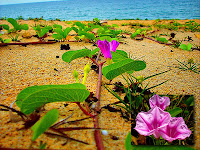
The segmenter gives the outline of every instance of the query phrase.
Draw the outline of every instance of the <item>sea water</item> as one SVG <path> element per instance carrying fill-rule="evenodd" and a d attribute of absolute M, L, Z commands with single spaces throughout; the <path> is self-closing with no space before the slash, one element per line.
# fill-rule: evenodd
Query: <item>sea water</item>
<path fill-rule="evenodd" d="M 0 18 L 5 17 L 10 18 L 8 17 L 15 18 L 21 16 L 25 19 L 32 18 L 38 18 L 42 17 L 47 20 L 50 20 L 58 18 L 62 20 L 91 20 L 94 18 L 115 20 L 113 19 L 135 19 L 137 18 L 142 19 L 146 19 L 150 20 L 157 19 L 200 19 L 200 0 L 64 0 L 62 1 L 41 2 L 33 3 L 14 4 L 6 5 L 0 5 Z"/>

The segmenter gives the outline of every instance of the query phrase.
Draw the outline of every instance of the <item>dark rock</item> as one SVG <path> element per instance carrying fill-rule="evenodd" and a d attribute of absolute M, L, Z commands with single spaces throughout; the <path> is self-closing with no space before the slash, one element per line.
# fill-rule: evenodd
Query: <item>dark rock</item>
<path fill-rule="evenodd" d="M 70 48 L 69 44 L 61 44 L 60 49 L 61 50 L 69 50 Z"/>
<path fill-rule="evenodd" d="M 56 58 L 59 58 L 59 56 L 56 56 Z"/>
<path fill-rule="evenodd" d="M 171 38 L 174 38 L 176 34 L 174 33 L 169 34 L 171 35 Z"/>
<path fill-rule="evenodd" d="M 55 71 L 59 71 L 55 68 L 54 69 Z"/>
<path fill-rule="evenodd" d="M 173 50 L 170 51 L 173 52 Z"/>
<path fill-rule="evenodd" d="M 115 140 L 119 140 L 119 137 L 115 136 L 111 136 L 111 139 Z"/>

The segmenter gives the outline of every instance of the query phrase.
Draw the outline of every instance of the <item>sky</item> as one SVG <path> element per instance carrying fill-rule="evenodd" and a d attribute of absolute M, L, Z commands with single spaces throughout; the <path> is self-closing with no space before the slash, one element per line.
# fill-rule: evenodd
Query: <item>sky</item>
<path fill-rule="evenodd" d="M 56 0 L 0 0 L 0 5 L 12 4 L 25 3 L 39 2 L 52 1 L 58 1 Z"/>

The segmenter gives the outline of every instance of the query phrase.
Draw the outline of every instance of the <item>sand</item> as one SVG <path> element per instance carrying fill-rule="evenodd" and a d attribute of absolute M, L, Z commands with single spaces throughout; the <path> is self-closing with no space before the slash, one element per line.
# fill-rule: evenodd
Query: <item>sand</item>
<path fill-rule="evenodd" d="M 58 42 L 54 44 L 28 45 L 26 47 L 17 45 L 12 45 L 0 47 L 0 62 L 1 70 L 0 74 L 1 78 L 0 85 L 1 92 L 0 103 L 9 106 L 16 98 L 20 91 L 27 87 L 35 85 L 60 84 L 66 84 L 75 83 L 75 79 L 73 77 L 73 70 L 75 69 L 79 72 L 79 77 L 82 81 L 84 65 L 89 62 L 92 66 L 92 61 L 86 58 L 82 58 L 74 60 L 69 64 L 61 60 L 62 54 L 66 52 L 65 50 L 60 50 L 60 44 L 70 44 L 70 50 L 77 50 L 85 48 L 93 49 L 97 48 L 93 44 L 85 42 Z M 166 83 L 151 90 L 160 94 L 167 94 L 171 95 L 175 94 L 182 95 L 187 94 L 195 96 L 195 121 L 196 125 L 195 130 L 195 147 L 200 148 L 200 117 L 200 86 L 199 82 L 200 78 L 199 74 L 189 71 L 183 71 L 177 68 L 178 63 L 176 59 L 182 62 L 186 62 L 190 58 L 194 58 L 194 61 L 200 64 L 200 51 L 186 51 L 145 39 L 141 41 L 132 40 L 129 35 L 124 35 L 128 38 L 123 39 L 123 43 L 119 45 L 118 49 L 123 50 L 131 54 L 132 58 L 137 59 L 144 60 L 147 65 L 146 69 L 133 73 L 134 77 L 140 75 L 147 76 L 171 69 L 171 71 L 161 75 L 151 78 L 149 86 L 155 85 L 164 81 L 170 80 Z M 108 129 L 108 136 L 102 135 L 105 148 L 110 149 L 120 150 L 124 149 L 124 141 L 127 134 L 131 129 L 130 126 L 130 121 L 126 121 L 121 117 L 119 112 L 115 113 L 110 112 L 106 109 L 103 109 L 100 115 L 99 121 L 100 127 Z M 31 142 L 32 133 L 31 129 L 16 131 L 23 126 L 23 122 L 16 119 L 16 122 L 9 122 L 9 112 L 0 111 L 0 147 L 11 148 L 28 148 Z M 85 130 L 81 131 L 75 131 L 67 132 L 68 136 L 88 142 L 91 145 L 87 145 L 69 140 L 66 145 L 62 146 L 62 144 L 67 140 L 60 138 L 56 138 L 44 135 L 41 135 L 34 143 L 33 148 L 38 148 L 40 141 L 47 142 L 47 149 L 96 149 L 93 130 Z M 76 104 L 70 104 L 66 107 L 64 106 L 65 102 L 59 103 L 52 103 L 45 105 L 45 109 L 41 115 L 54 108 L 59 109 L 59 120 L 63 119 L 73 113 L 75 114 L 68 120 L 80 119 L 86 117 Z M 149 20 L 145 21 L 141 20 L 116 20 L 112 21 L 108 21 L 107 24 L 118 24 L 120 29 L 132 32 L 134 31 L 130 25 L 122 26 L 122 24 L 127 23 L 156 24 L 155 20 Z M 175 32 L 177 39 L 183 39 L 189 35 L 193 39 L 192 43 L 200 46 L 200 40 L 194 35 L 200 33 L 196 32 L 171 31 L 163 29 L 155 33 L 155 34 Z M 86 83 L 87 89 L 92 92 L 96 92 L 98 74 L 92 70 L 89 74 Z M 101 106 L 117 101 L 102 85 L 101 98 Z M 32 26 L 36 23 L 47 24 L 59 24 L 65 27 L 69 26 L 66 22 L 52 21 L 41 21 L 37 22 L 20 20 L 19 23 L 26 23 Z M 93 127 L 92 118 L 79 123 L 73 124 L 67 124 L 64 126 L 82 126 Z M 39 41 L 34 37 L 33 37 L 29 39 L 22 38 L 21 42 Z M 120 75 L 111 82 L 113 83 L 119 81 L 126 83 Z M 24 32 L 29 32 L 33 35 L 36 32 L 31 28 L 27 31 L 19 32 L 20 38 Z M 110 82 L 104 77 L 102 78 L 103 84 Z M 1 19 L 0 24 L 8 24 L 7 21 L 2 21 Z M 118 140 L 112 140 L 113 135 L 119 138 Z M 177 20 L 182 23 L 188 20 Z M 50 36 L 45 39 L 52 39 L 52 37 Z M 14 103 L 14 108 L 19 109 Z M 7 34 L 1 36 L 7 38 Z M 200 23 L 200 20 L 194 20 L 199 23 Z M 165 23 L 168 21 L 163 21 L 161 22 Z M 59 59 L 55 57 L 59 55 Z"/>

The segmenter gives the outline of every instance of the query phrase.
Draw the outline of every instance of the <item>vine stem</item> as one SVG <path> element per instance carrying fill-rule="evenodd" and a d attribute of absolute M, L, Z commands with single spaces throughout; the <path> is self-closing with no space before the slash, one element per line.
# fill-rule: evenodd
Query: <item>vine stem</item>
<path fill-rule="evenodd" d="M 98 65 L 99 67 L 99 73 L 97 85 L 96 97 L 98 100 L 96 104 L 96 113 L 98 113 L 98 112 L 100 109 L 100 96 L 101 90 L 102 74 L 102 67 L 103 63 L 102 63 Z M 97 150 L 103 150 L 105 149 L 103 143 L 102 137 L 100 132 L 99 130 L 95 130 L 95 133 L 94 133 L 96 144 Z M 93 117 L 94 127 L 95 128 L 99 128 L 98 118 L 99 118 L 97 114 L 95 117 Z"/>

